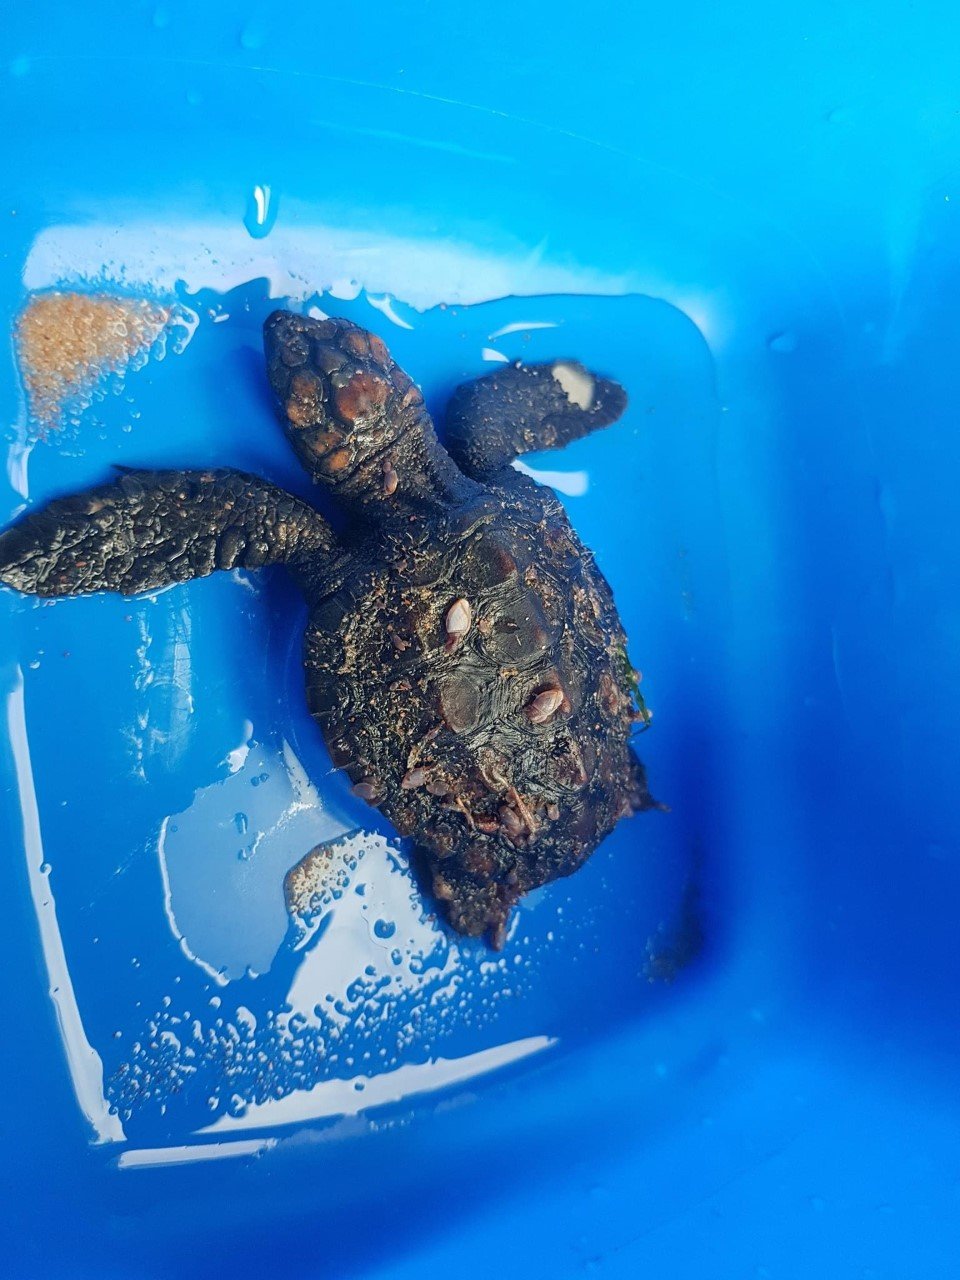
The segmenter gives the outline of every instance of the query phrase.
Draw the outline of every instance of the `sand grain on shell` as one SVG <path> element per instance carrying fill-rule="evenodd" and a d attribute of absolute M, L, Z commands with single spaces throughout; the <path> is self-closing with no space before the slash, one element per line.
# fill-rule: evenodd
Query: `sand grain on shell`
<path fill-rule="evenodd" d="M 97 382 L 106 374 L 123 372 L 140 357 L 144 359 L 171 319 L 171 309 L 149 301 L 106 294 L 86 294 L 71 292 L 52 292 L 33 296 L 17 320 L 15 332 L 18 357 L 32 416 L 46 427 L 59 426 L 68 407 L 80 411 L 91 402 Z"/>

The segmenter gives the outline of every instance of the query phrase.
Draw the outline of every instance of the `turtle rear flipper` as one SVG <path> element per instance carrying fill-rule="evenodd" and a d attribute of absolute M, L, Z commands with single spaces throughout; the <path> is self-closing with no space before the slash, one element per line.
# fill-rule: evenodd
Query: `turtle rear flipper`
<path fill-rule="evenodd" d="M 124 471 L 116 481 L 53 502 L 29 514 L 0 535 L 0 582 L 26 593 L 48 596 L 68 596 L 106 590 L 132 595 L 205 576 L 218 569 L 255 568 L 334 549 L 335 537 L 322 517 L 301 500 L 264 481 L 234 470 L 186 471 Z"/>

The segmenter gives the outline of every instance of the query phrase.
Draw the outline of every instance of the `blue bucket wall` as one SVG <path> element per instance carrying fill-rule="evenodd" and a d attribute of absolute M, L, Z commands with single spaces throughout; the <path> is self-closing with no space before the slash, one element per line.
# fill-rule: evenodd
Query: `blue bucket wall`
<path fill-rule="evenodd" d="M 200 17 L 173 3 L 132 7 L 118 24 L 88 4 L 7 16 L 2 41 L 5 196 L 0 304 L 9 327 L 25 299 L 22 269 L 37 235 L 53 224 L 152 216 L 158 229 L 191 219 L 243 219 L 254 183 L 280 193 L 275 232 L 314 218 L 623 282 L 623 298 L 596 303 L 613 373 L 624 363 L 658 412 L 583 448 L 595 489 L 573 518 L 650 637 L 641 653 L 658 719 L 646 754 L 674 803 L 666 850 L 699 857 L 705 951 L 668 989 L 599 988 L 587 1013 L 558 985 L 541 994 L 566 1049 L 389 1116 L 376 1130 L 323 1141 L 308 1127 L 253 1160 L 122 1171 L 109 1150 L 89 1145 L 64 1060 L 22 857 L 23 827 L 10 752 L 3 749 L 3 1093 L 6 1272 L 12 1275 L 274 1274 L 416 1276 L 441 1266 L 451 1274 L 657 1274 L 773 1277 L 955 1275 L 960 1248 L 957 1063 L 959 821 L 956 807 L 959 602 L 955 505 L 960 175 L 960 18 L 946 5 L 697 6 L 684 15 L 622 5 L 587 16 L 576 6 L 379 5 L 283 15 L 270 6 L 212 6 Z M 109 451 L 64 460 L 48 450 L 30 478 L 36 497 L 100 475 Z M 450 342 L 428 358 L 411 335 L 396 339 L 436 402 L 466 370 Z M 299 483 L 280 451 L 245 437 L 232 461 L 263 461 L 284 482 Z M 91 784 L 77 830 L 96 829 L 110 793 Z M 0 384 L 5 425 L 18 422 L 19 392 L 10 361 Z M 618 867 L 650 838 L 637 822 L 617 846 Z M 25 654 L 4 640 L 4 692 Z M 52 736 L 38 759 L 62 770 Z M 276 697 L 296 696 L 284 672 Z M 20 503 L 5 487 L 3 517 Z"/>

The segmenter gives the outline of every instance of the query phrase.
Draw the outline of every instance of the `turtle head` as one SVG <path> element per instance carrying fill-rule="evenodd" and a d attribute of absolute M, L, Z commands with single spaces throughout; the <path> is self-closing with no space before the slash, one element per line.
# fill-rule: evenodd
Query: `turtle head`
<path fill-rule="evenodd" d="M 420 391 L 394 361 L 380 338 L 343 319 L 317 319 L 277 310 L 265 321 L 264 338 L 268 376 L 277 401 L 279 417 L 290 442 L 305 468 L 345 497 L 390 496 L 397 490 L 400 459 L 410 452 L 411 438 L 432 430 Z"/>

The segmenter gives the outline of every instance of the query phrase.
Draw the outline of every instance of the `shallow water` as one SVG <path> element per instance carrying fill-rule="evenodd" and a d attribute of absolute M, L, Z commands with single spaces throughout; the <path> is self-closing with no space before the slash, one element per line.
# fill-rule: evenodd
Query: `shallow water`
<path fill-rule="evenodd" d="M 562 452 L 526 458 L 530 473 L 555 487 L 614 588 L 655 721 L 640 743 L 654 791 L 674 809 L 623 823 L 577 876 L 537 892 L 520 905 L 502 955 L 451 934 L 420 895 L 403 846 L 335 772 L 304 706 L 299 650 L 305 608 L 281 570 L 226 574 L 133 600 L 105 596 L 43 604 L 0 592 L 0 609 L 13 629 L 17 668 L 8 693 L 22 799 L 36 795 L 36 830 L 27 850 L 48 965 L 80 1102 L 98 1137 L 173 1150 L 198 1133 L 268 1128 L 336 1116 L 429 1091 L 531 1055 L 554 1052 L 663 998 L 659 983 L 690 959 L 700 932 L 695 889 L 711 846 L 705 804 L 711 763 L 698 748 L 711 717 L 709 638 L 700 622 L 700 603 L 722 586 L 722 549 L 710 503 L 719 412 L 709 356 L 696 328 L 673 308 L 643 297 L 540 296 L 420 311 L 391 296 L 340 288 L 289 304 L 354 320 L 378 331 L 424 390 L 437 417 L 454 385 L 503 361 L 571 356 L 626 383 L 632 403 L 621 423 Z M 8 440 L 9 474 L 29 502 L 100 480 L 114 461 L 139 466 L 237 465 L 315 498 L 273 420 L 259 354 L 259 326 L 279 299 L 262 277 L 223 290 L 177 287 L 161 298 L 197 318 L 190 342 L 104 383 L 102 396 L 60 432 L 42 432 L 25 411 Z M 289 874 L 318 845 L 333 869 L 312 901 L 291 893 Z"/>

